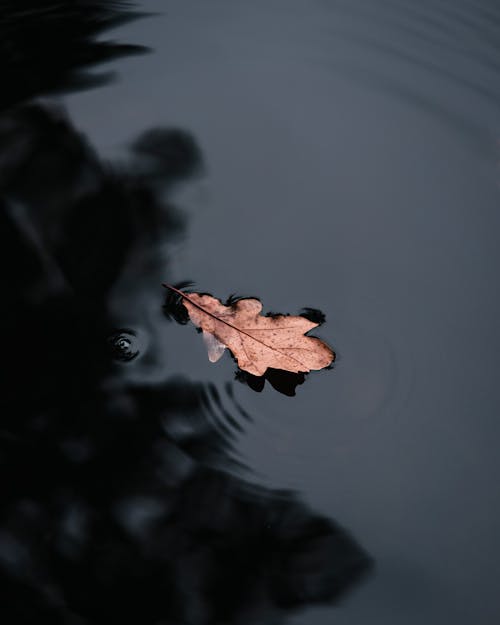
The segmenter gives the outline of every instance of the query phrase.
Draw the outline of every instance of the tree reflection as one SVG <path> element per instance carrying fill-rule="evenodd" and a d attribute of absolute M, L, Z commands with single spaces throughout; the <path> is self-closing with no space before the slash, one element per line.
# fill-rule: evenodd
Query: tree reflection
<path fill-rule="evenodd" d="M 130 10 L 128 2 L 121 0 L 81 0 L 77 2 L 62 2 L 55 0 L 2 0 L 0 15 L 0 66 L 2 81 L 0 93 L 0 107 L 10 106 L 30 97 L 71 90 L 83 89 L 104 84 L 113 78 L 113 74 L 91 71 L 93 66 L 127 55 L 147 52 L 147 48 L 143 46 L 119 43 L 98 38 L 104 31 L 144 15 Z"/>
<path fill-rule="evenodd" d="M 168 199 L 168 186 L 197 172 L 202 162 L 195 140 L 182 130 L 156 129 L 147 131 L 133 143 L 130 165 L 106 165 L 61 110 L 31 103 L 13 105 L 27 94 L 14 82 L 9 105 L 0 118 L 0 269 L 4 294 L 1 316 L 3 369 L 0 385 L 0 479 L 2 498 L 0 525 L 0 615 L 4 623 L 119 624 L 170 624 L 277 623 L 290 609 L 310 603 L 336 600 L 371 566 L 368 555 L 334 522 L 312 512 L 292 494 L 256 487 L 232 474 L 231 444 L 213 425 L 206 411 L 207 386 L 173 378 L 161 384 L 130 385 L 120 373 L 127 365 L 117 352 L 135 349 L 133 327 L 117 338 L 118 327 L 110 311 L 110 295 L 125 266 L 158 242 L 172 241 L 183 229 L 183 220 Z M 66 79 L 43 80 L 46 88 L 66 87 Z M 95 12 L 118 3 L 87 3 Z M 69 56 L 65 77 L 80 65 Z M 127 296 L 132 307 L 137 293 L 132 289 Z M 164 296 L 158 282 L 158 310 Z M 79 42 L 83 45 L 95 33 L 93 29 Z"/>

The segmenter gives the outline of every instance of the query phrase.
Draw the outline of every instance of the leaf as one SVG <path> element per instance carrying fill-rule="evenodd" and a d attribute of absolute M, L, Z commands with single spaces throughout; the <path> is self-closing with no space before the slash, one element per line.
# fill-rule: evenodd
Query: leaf
<path fill-rule="evenodd" d="M 163 285 L 180 296 L 193 324 L 202 330 L 204 339 L 207 346 L 210 360 L 215 363 L 221 356 L 226 346 L 236 358 L 239 368 L 255 376 L 263 376 L 269 368 L 298 373 L 303 373 L 328 367 L 335 358 L 335 354 L 326 343 L 315 337 L 304 334 L 321 324 L 301 316 L 275 315 L 268 317 L 261 315 L 262 305 L 258 299 L 252 298 L 239 299 L 229 306 L 224 305 L 221 301 L 207 294 L 185 293 L 175 287 Z"/>
<path fill-rule="evenodd" d="M 193 282 L 189 281 L 184 281 L 179 283 L 175 284 L 175 288 L 168 290 L 164 305 L 163 306 L 163 315 L 169 320 L 173 319 L 178 323 L 183 325 L 187 324 L 189 320 L 189 316 L 186 309 L 182 304 L 182 297 L 178 294 L 183 288 L 184 290 L 193 286 Z M 187 291 L 188 294 L 191 291 Z"/>
<path fill-rule="evenodd" d="M 219 341 L 214 335 L 210 333 L 203 329 L 203 337 L 205 344 L 207 348 L 209 360 L 212 362 L 216 362 L 220 359 L 224 352 L 226 348 L 225 344 Z"/>

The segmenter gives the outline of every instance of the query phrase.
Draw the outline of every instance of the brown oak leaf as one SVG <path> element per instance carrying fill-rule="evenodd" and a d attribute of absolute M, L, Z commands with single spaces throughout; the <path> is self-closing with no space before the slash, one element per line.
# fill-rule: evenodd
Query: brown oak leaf
<path fill-rule="evenodd" d="M 163 285 L 180 296 L 193 324 L 202 330 L 210 361 L 217 362 L 227 348 L 231 351 L 241 369 L 255 376 L 263 376 L 268 368 L 272 368 L 297 373 L 321 369 L 329 366 L 335 360 L 335 354 L 329 346 L 318 338 L 304 335 L 320 324 L 309 320 L 302 316 L 276 315 L 269 317 L 261 315 L 262 305 L 258 299 L 250 298 L 241 299 L 230 306 L 226 306 L 219 300 L 210 295 L 194 293 L 185 293 L 169 285 Z"/>

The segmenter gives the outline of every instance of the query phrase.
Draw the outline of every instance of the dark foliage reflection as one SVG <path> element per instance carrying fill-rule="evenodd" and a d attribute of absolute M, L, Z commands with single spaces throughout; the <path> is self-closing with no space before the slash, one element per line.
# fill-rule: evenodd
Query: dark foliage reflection
<path fill-rule="evenodd" d="M 77 2 L 62 2 L 55 0 L 3 0 L 0 4 L 0 67 L 3 87 L 0 91 L 0 106 L 10 106 L 26 98 L 57 92 L 93 87 L 108 82 L 113 76 L 109 73 L 98 73 L 89 70 L 92 66 L 127 55 L 147 52 L 147 47 L 106 41 L 97 38 L 103 32 L 124 22 L 141 17 L 140 13 L 131 11 L 123 0 L 81 0 Z"/>
<path fill-rule="evenodd" d="M 0 270 L 4 295 L 1 318 L 3 370 L 0 385 L 0 480 L 2 496 L 0 523 L 0 619 L 3 623 L 120 624 L 168 624 L 277 623 L 287 610 L 313 602 L 335 601 L 369 568 L 369 558 L 335 522 L 313 513 L 291 494 L 254 487 L 231 473 L 234 462 L 229 438 L 214 427 L 207 410 L 207 394 L 216 402 L 217 390 L 173 377 L 163 384 L 129 384 L 121 372 L 135 365 L 148 345 L 135 328 L 118 327 L 109 307 L 111 294 L 124 269 L 137 256 L 181 233 L 183 221 L 165 196 L 170 185 L 196 172 L 202 161 L 194 139 L 180 130 L 152 129 L 134 141 L 130 165 L 105 165 L 61 110 L 35 104 L 11 105 L 0 118 Z M 15 82 L 11 104 L 23 96 Z M 128 295 L 131 307 L 137 294 L 132 290 Z M 65 85 L 44 79 L 44 86 Z M 99 13 L 100 3 L 86 3 Z M 163 295 L 158 281 L 158 309 Z M 78 63 L 72 60 L 67 69 L 70 73 Z M 155 261 L 164 270 L 163 255 Z"/>

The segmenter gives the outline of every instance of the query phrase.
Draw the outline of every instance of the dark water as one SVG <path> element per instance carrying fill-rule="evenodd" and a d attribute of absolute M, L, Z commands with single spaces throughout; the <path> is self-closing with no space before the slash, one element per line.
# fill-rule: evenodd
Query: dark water
<path fill-rule="evenodd" d="M 133 48 L 90 72 L 116 72 L 116 79 L 97 88 L 59 94 L 46 92 L 69 81 L 49 70 L 66 62 L 71 76 L 78 59 L 105 60 L 107 54 L 69 54 L 69 41 L 61 41 L 52 58 L 31 60 L 21 89 L 12 76 L 0 125 L 5 353 L 2 389 L 2 512 L 0 560 L 8 623 L 36 623 L 45 611 L 53 623 L 253 624 L 495 624 L 500 620 L 499 371 L 499 266 L 500 8 L 492 1 L 293 1 L 260 2 L 145 1 L 137 8 L 152 14 L 112 29 L 100 37 L 151 48 L 146 55 Z M 323 310 L 328 320 L 319 333 L 339 355 L 333 370 L 312 374 L 291 399 L 267 386 L 261 394 L 233 380 L 235 367 L 229 356 L 212 365 L 197 332 L 164 319 L 162 282 L 187 280 L 223 299 L 231 293 L 260 296 L 266 310 L 296 313 L 305 305 Z"/>

